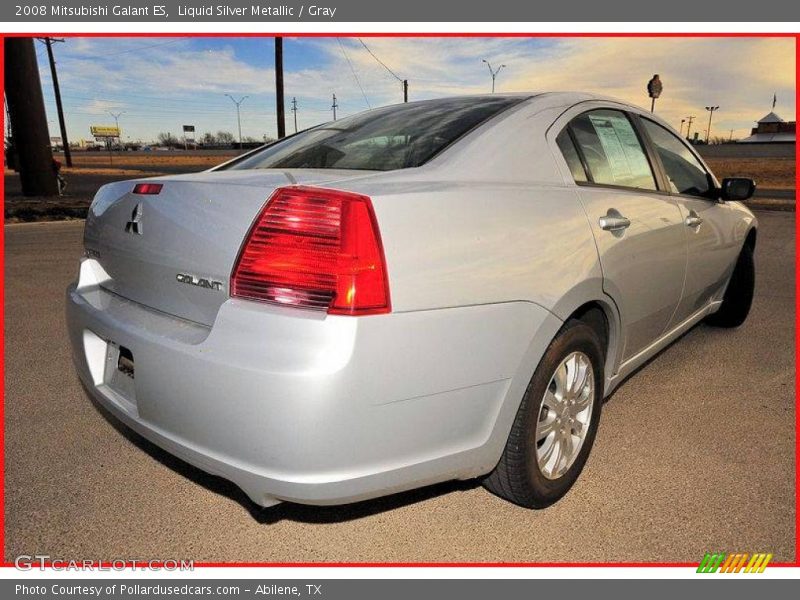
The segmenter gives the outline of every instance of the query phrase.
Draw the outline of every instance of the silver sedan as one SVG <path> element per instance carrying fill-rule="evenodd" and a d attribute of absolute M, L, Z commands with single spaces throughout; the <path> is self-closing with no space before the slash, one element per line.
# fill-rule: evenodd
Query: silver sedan
<path fill-rule="evenodd" d="M 582 93 L 532 93 L 448 98 L 380 108 L 303 131 L 203 173 L 115 183 L 100 188 L 88 213 L 79 279 L 67 290 L 67 320 L 77 371 L 92 398 L 138 433 L 192 464 L 236 482 L 257 504 L 268 506 L 283 501 L 316 504 L 346 503 L 452 479 L 482 478 L 487 489 L 524 507 L 547 507 L 568 492 L 584 467 L 597 431 L 603 400 L 630 374 L 699 321 L 730 328 L 745 321 L 753 296 L 756 219 L 741 203 L 755 191 L 751 179 L 717 180 L 692 146 L 655 115 L 622 102 Z"/>

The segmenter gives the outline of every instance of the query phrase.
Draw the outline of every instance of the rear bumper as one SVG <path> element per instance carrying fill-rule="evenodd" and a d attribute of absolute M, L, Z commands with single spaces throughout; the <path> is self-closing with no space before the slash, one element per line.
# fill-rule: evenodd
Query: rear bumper
<path fill-rule="evenodd" d="M 212 328 L 183 321 L 118 297 L 98 287 L 91 279 L 91 259 L 83 262 L 80 282 L 67 289 L 67 322 L 76 370 L 91 395 L 126 425 L 169 452 L 206 471 L 233 481 L 261 506 L 286 501 L 313 504 L 347 503 L 446 480 L 475 477 L 491 470 L 499 458 L 520 399 L 534 367 L 561 322 L 542 308 L 529 303 L 512 303 L 355 318 L 327 316 L 230 299 L 223 304 Z M 121 388 L 115 360 L 109 361 L 109 343 L 130 349 L 135 362 L 135 379 Z"/>

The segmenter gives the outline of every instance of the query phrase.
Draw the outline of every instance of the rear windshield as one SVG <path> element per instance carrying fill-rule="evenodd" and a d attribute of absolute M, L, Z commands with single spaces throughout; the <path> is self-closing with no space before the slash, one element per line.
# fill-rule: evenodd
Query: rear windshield
<path fill-rule="evenodd" d="M 270 146 L 226 167 L 230 170 L 279 168 L 342 169 L 374 170 L 383 171 L 421 166 L 460 137 L 496 114 L 522 101 L 524 97 L 463 97 L 398 105 L 373 110 L 335 121 L 302 132 Z"/>

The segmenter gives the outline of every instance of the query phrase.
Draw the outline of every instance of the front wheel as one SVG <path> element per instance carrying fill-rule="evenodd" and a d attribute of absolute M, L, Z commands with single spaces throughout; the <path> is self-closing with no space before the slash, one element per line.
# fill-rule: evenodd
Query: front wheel
<path fill-rule="evenodd" d="M 484 479 L 484 486 L 495 494 L 526 508 L 545 508 L 565 495 L 576 481 L 588 457 L 596 435 L 602 406 L 604 361 L 601 342 L 593 329 L 581 321 L 569 321 L 549 346 L 534 374 L 524 396 L 502 456 L 496 468 Z"/>

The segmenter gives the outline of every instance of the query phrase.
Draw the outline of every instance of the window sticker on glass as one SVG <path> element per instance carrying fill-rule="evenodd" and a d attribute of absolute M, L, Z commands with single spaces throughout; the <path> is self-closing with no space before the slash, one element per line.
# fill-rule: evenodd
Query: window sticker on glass
<path fill-rule="evenodd" d="M 627 186 L 653 189 L 654 185 L 652 173 L 649 164 L 634 130 L 630 122 L 624 115 L 602 114 L 595 113 L 588 116 L 597 134 L 608 162 L 615 183 Z"/>

